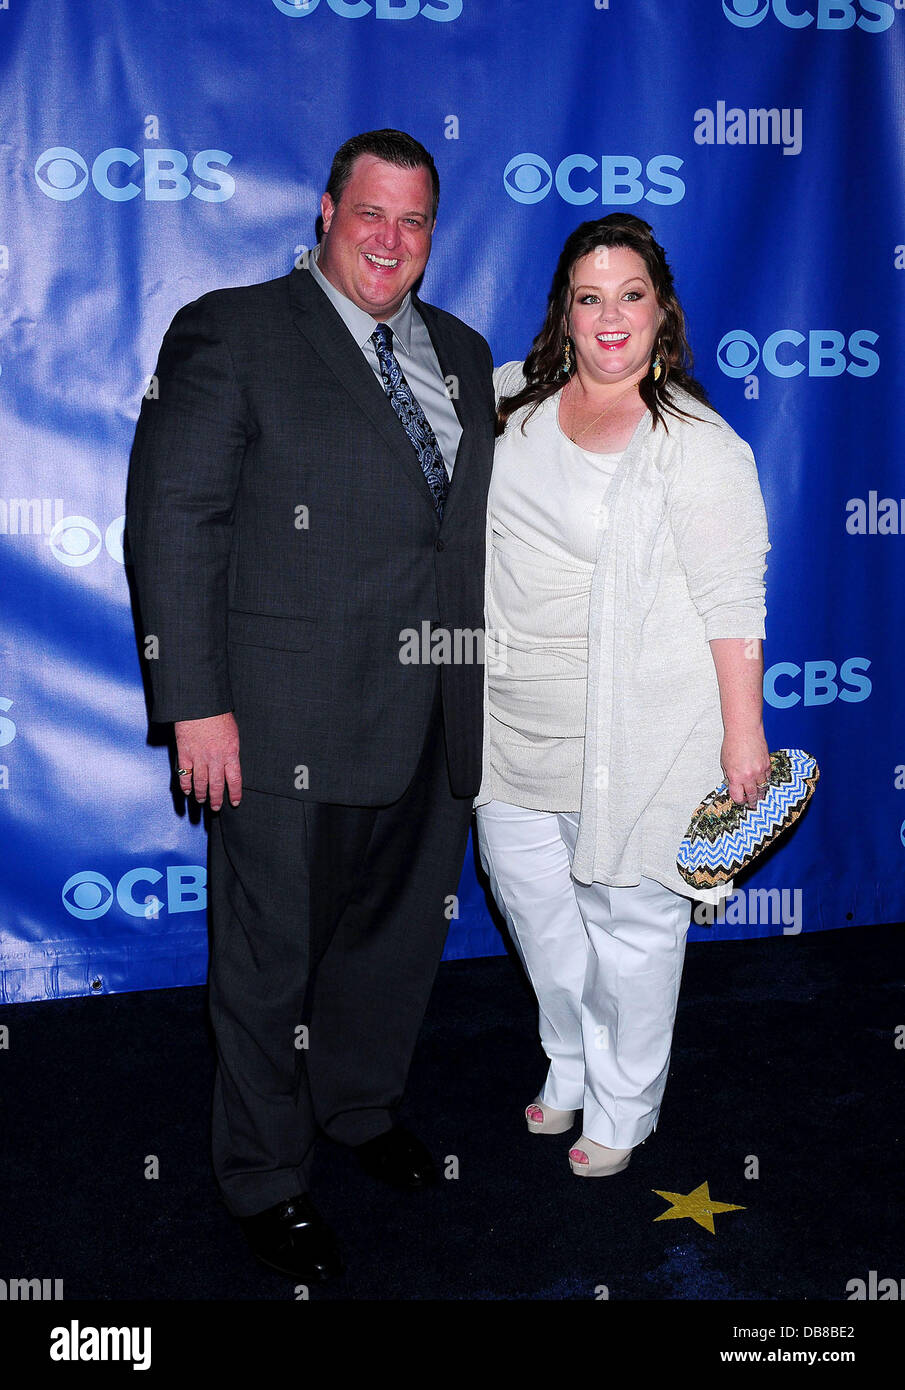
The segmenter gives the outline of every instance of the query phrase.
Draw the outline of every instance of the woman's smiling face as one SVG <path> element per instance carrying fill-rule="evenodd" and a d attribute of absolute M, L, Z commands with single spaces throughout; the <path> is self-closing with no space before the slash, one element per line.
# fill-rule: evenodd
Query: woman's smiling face
<path fill-rule="evenodd" d="M 572 269 L 571 283 L 572 291 L 567 327 L 572 339 L 577 366 L 583 377 L 602 383 L 618 384 L 647 371 L 659 327 L 664 316 L 643 260 L 638 253 L 626 247 L 601 247 L 577 260 Z"/>

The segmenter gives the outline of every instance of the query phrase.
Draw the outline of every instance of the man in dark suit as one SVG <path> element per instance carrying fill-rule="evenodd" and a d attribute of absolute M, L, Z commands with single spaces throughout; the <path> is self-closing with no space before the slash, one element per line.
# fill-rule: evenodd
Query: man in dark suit
<path fill-rule="evenodd" d="M 480 782 L 483 659 L 472 638 L 483 626 L 484 511 L 492 457 L 494 407 L 489 349 L 478 333 L 413 293 L 429 257 L 439 189 L 434 163 L 424 147 L 400 131 L 355 136 L 337 151 L 321 206 L 323 235 L 310 263 L 267 283 L 209 293 L 179 311 L 166 335 L 157 367 L 158 399 L 143 401 L 131 463 L 126 523 L 144 635 L 151 643 L 152 720 L 174 722 L 181 789 L 210 804 L 211 1014 L 218 1049 L 213 1118 L 213 1163 L 223 1197 L 259 1258 L 293 1277 L 323 1278 L 342 1268 L 335 1238 L 307 1195 L 315 1132 L 354 1147 L 365 1170 L 400 1187 L 418 1187 L 437 1178 L 427 1149 L 395 1119 L 442 948 L 464 855 L 471 803 Z M 412 632 L 431 647 L 412 662 Z"/>

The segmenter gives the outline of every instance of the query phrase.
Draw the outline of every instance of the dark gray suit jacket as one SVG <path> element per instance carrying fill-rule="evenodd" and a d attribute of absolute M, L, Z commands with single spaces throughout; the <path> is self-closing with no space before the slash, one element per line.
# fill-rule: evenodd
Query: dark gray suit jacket
<path fill-rule="evenodd" d="M 264 283 L 209 293 L 179 311 L 166 334 L 156 370 L 160 397 L 143 401 L 132 454 L 127 506 L 127 546 L 134 568 L 144 634 L 158 638 L 157 656 L 148 662 L 154 722 L 188 719 L 235 711 L 245 786 L 277 794 L 356 805 L 388 804 L 402 794 L 413 774 L 431 710 L 437 665 L 409 665 L 399 659 L 404 629 L 481 630 L 483 623 L 484 522 L 493 448 L 492 358 L 484 339 L 456 318 L 416 299 L 445 376 L 458 379 L 456 409 L 464 429 L 441 525 L 413 448 L 365 357 L 306 269 Z M 472 659 L 440 666 L 449 773 L 456 795 L 475 795 L 480 782 L 483 667 Z"/>

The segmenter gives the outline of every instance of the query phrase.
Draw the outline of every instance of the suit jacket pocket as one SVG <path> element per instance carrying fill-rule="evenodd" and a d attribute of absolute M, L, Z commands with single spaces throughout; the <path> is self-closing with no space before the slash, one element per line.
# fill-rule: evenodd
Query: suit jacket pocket
<path fill-rule="evenodd" d="M 285 651 L 306 651 L 313 642 L 316 624 L 314 618 L 292 618 L 273 615 L 231 610 L 228 615 L 228 642 L 236 644 Z"/>

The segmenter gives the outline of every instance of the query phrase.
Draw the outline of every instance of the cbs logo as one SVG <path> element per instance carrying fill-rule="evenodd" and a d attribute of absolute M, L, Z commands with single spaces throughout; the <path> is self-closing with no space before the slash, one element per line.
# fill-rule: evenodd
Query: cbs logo
<path fill-rule="evenodd" d="M 846 0 L 816 0 L 816 15 L 807 9 L 789 9 L 788 0 L 747 0 L 723 0 L 722 6 L 725 17 L 738 28 L 752 28 L 760 24 L 772 9 L 775 18 L 786 27 L 796 29 L 806 28 L 815 22 L 819 30 L 846 30 L 856 26 L 865 31 L 875 33 L 885 31 L 894 21 L 894 5 L 886 0 Z"/>
<path fill-rule="evenodd" d="M 95 560 L 103 546 L 117 563 L 125 564 L 124 539 L 125 515 L 120 515 L 110 522 L 103 535 L 95 522 L 90 518 L 78 515 L 61 517 L 54 525 L 47 539 L 48 544 L 55 559 L 68 567 L 81 567 Z"/>
<path fill-rule="evenodd" d="M 179 150 L 146 147 L 141 154 L 123 147 L 112 147 L 101 152 L 89 167 L 79 152 L 67 147 L 50 147 L 39 156 L 34 167 L 35 180 L 43 193 L 57 201 L 68 201 L 82 195 L 90 180 L 102 197 L 115 202 L 129 201 L 144 192 L 145 200 L 155 202 L 178 201 L 190 195 L 209 203 L 225 202 L 235 192 L 235 179 L 215 164 L 228 165 L 233 155 L 221 150 L 209 149 L 198 152 L 192 161 L 192 173 L 199 182 L 193 185 L 187 175 L 188 157 Z M 132 171 L 137 164 L 142 164 L 141 185 L 132 178 L 124 180 L 120 173 L 115 182 L 111 172 L 118 167 Z"/>
<path fill-rule="evenodd" d="M 872 689 L 872 684 L 866 673 L 871 663 L 865 656 L 846 659 L 839 668 L 830 660 L 807 661 L 802 668 L 793 662 L 779 662 L 770 666 L 764 674 L 764 697 L 767 703 L 776 708 L 788 708 L 803 702 L 804 706 L 817 706 L 829 704 L 839 699 L 847 703 L 859 703 L 867 699 Z M 776 687 L 780 679 L 789 680 L 789 687 L 782 691 Z"/>
<path fill-rule="evenodd" d="M 452 21 L 462 14 L 463 0 L 434 0 L 422 4 L 420 0 L 374 0 L 373 5 L 364 0 L 325 0 L 329 9 L 342 18 L 356 19 L 364 17 L 373 11 L 376 19 L 393 20 L 407 20 L 421 14 L 424 18 L 438 22 Z M 300 17 L 312 13 L 317 7 L 321 0 L 273 0 L 275 7 L 282 13 L 291 17 Z"/>
<path fill-rule="evenodd" d="M 717 362 L 723 374 L 737 379 L 751 375 L 761 361 L 769 374 L 782 378 L 791 378 L 805 372 L 812 377 L 836 377 L 846 372 L 857 377 L 868 377 L 876 373 L 880 363 L 879 354 L 870 346 L 878 341 L 878 334 L 869 330 L 856 330 L 846 339 L 843 333 L 833 330 L 811 330 L 807 335 L 792 329 L 783 329 L 770 334 L 761 347 L 751 333 L 738 329 L 726 333 L 717 345 Z"/>
<path fill-rule="evenodd" d="M 134 891 L 139 884 L 156 885 L 165 875 L 150 867 L 141 867 L 130 870 L 121 877 L 115 887 L 107 877 L 93 870 L 79 871 L 68 878 L 62 889 L 61 898 L 68 913 L 81 921 L 97 920 L 110 910 L 114 901 L 128 916 L 155 920 L 164 909 L 172 915 L 204 910 L 207 900 L 205 867 L 197 865 L 172 865 L 166 867 L 165 903 L 153 892 L 136 899 Z"/>
<path fill-rule="evenodd" d="M 0 747 L 4 746 L 12 742 L 16 735 L 16 725 L 13 720 L 0 715 Z M 7 697 L 0 696 L 0 710 L 9 712 L 14 702 Z"/>
<path fill-rule="evenodd" d="M 680 157 L 665 154 L 652 157 L 645 166 L 634 156 L 601 156 L 599 160 L 582 153 L 573 153 L 563 158 L 553 170 L 548 162 L 537 154 L 525 152 L 511 158 L 503 172 L 504 187 L 510 198 L 521 204 L 535 204 L 544 199 L 553 188 L 566 203 L 579 206 L 596 201 L 616 205 L 633 205 L 644 199 L 654 204 L 668 205 L 680 202 L 685 195 L 685 183 L 676 175 L 684 162 Z"/>

